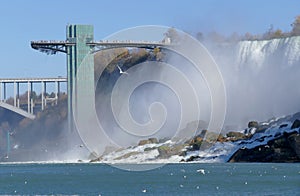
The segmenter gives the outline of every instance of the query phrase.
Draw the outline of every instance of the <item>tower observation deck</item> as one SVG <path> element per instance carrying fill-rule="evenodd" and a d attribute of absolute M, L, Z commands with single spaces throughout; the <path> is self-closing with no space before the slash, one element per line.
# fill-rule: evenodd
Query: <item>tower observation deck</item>
<path fill-rule="evenodd" d="M 67 79 L 68 109 L 69 129 L 73 129 L 73 122 L 72 113 L 74 116 L 75 113 L 72 108 L 77 108 L 80 104 L 77 103 L 92 103 L 83 108 L 88 114 L 92 106 L 94 108 L 95 96 L 94 88 L 95 90 L 94 77 L 94 60 L 90 54 L 99 50 L 114 48 L 130 47 L 141 48 L 148 48 L 152 49 L 158 47 L 166 47 L 170 46 L 170 43 L 162 42 L 134 41 L 122 41 L 118 40 L 108 41 L 109 40 L 94 41 L 94 29 L 92 25 L 67 25 L 66 30 L 66 40 L 62 41 L 47 41 L 43 40 L 39 41 L 32 41 L 31 46 L 32 48 L 51 55 L 60 52 L 67 54 Z M 84 91 L 85 98 L 76 95 L 78 91 Z M 76 82 L 80 82 L 83 88 L 79 89 L 78 90 Z M 79 67 L 81 71 L 79 76 L 77 73 Z M 84 67 L 80 67 L 83 61 L 84 59 Z M 78 80 L 78 77 L 83 79 Z"/>

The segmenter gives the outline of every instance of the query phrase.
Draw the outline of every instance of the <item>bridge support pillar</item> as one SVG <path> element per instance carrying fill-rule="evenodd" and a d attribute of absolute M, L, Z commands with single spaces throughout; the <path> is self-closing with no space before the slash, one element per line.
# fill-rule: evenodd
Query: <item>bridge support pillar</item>
<path fill-rule="evenodd" d="M 30 82 L 27 83 L 28 86 L 26 87 L 28 87 L 27 92 L 27 112 L 30 113 L 30 98 L 31 100 L 30 93 Z"/>
<path fill-rule="evenodd" d="M 2 102 L 2 82 L 0 82 L 0 102 Z"/>
<path fill-rule="evenodd" d="M 88 62 L 81 67 L 80 66 L 87 54 L 89 54 L 92 46 L 85 44 L 94 40 L 94 30 L 92 25 L 67 25 L 67 41 L 74 43 L 75 41 L 75 45 L 71 45 L 66 47 L 67 51 L 67 70 L 68 84 L 67 88 L 68 102 L 68 122 L 69 130 L 72 131 L 74 130 L 74 123 L 73 119 L 77 111 L 73 111 L 81 104 L 84 102 L 94 104 L 94 60 L 88 60 Z M 78 96 L 78 91 L 83 91 L 81 90 L 85 91 L 86 95 L 90 97 L 90 100 L 81 100 L 82 96 Z M 77 83 L 80 79 L 81 86 L 84 86 L 84 88 L 79 89 Z M 79 76 L 77 71 L 80 70 Z M 90 111 L 87 107 L 86 111 Z"/>
<path fill-rule="evenodd" d="M 59 88 L 59 82 L 55 82 L 55 104 L 56 106 L 58 102 Z"/>
<path fill-rule="evenodd" d="M 20 105 L 20 84 L 21 83 L 17 82 L 17 106 L 19 109 Z"/>
<path fill-rule="evenodd" d="M 4 83 L 3 86 L 3 99 L 5 103 L 6 101 L 6 83 Z"/>
<path fill-rule="evenodd" d="M 17 86 L 16 82 L 13 83 L 14 88 L 12 89 L 14 89 L 13 93 L 14 101 L 14 107 L 18 106 L 17 105 L 17 88 L 16 90 Z"/>
<path fill-rule="evenodd" d="M 33 114 L 33 110 L 34 106 L 33 99 L 31 99 L 31 105 L 30 103 L 31 107 L 30 114 Z"/>
<path fill-rule="evenodd" d="M 44 82 L 41 82 L 42 89 L 41 90 L 41 108 L 43 112 L 44 108 L 44 104 L 45 106 L 44 102 L 45 98 L 44 97 L 45 90 L 45 86 Z"/>

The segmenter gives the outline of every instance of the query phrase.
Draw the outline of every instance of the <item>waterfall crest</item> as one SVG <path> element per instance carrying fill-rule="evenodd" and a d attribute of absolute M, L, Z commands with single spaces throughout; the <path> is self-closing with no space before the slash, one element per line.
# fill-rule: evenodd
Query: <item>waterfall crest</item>
<path fill-rule="evenodd" d="M 282 38 L 269 40 L 253 41 L 242 41 L 237 44 L 237 54 L 236 58 L 237 62 L 237 65 L 242 66 L 250 66 L 254 69 L 260 69 L 265 66 L 272 66 L 276 65 L 284 68 L 299 65 L 300 61 L 300 36 L 293 36 L 295 37 Z"/>

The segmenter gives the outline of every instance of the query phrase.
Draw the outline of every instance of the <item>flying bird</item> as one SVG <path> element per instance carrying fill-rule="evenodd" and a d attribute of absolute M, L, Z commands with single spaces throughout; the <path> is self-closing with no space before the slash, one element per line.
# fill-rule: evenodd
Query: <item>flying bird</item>
<path fill-rule="evenodd" d="M 117 66 L 119 70 L 120 74 L 127 74 L 128 76 L 128 74 L 125 70 L 125 73 L 119 66 L 118 64 Z"/>
<path fill-rule="evenodd" d="M 202 174 L 205 175 L 205 170 L 203 169 L 198 169 L 197 172 Z"/>

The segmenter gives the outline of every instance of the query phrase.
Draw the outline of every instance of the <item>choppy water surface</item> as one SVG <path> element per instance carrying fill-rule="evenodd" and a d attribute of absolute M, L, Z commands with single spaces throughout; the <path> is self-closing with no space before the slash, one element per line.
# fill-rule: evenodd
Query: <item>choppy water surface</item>
<path fill-rule="evenodd" d="M 126 171 L 104 164 L 92 164 L 82 163 L 75 164 L 69 163 L 63 164 L 31 163 L 29 164 L 0 164 L 0 194 L 7 194 L 77 194 L 84 195 L 88 194 L 93 195 L 201 195 L 221 195 L 225 194 L 236 195 L 300 195 L 300 164 L 249 163 L 231 164 L 233 163 L 219 164 L 169 164 L 153 170 L 136 172 L 130 171 Z M 140 165 L 128 165 L 133 168 L 142 166 Z"/>

